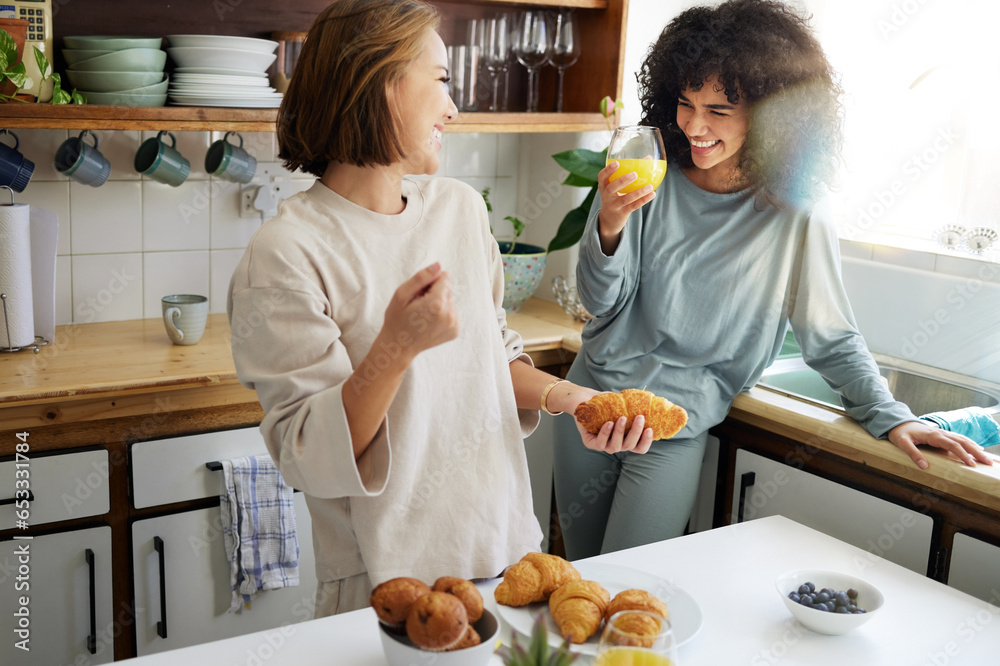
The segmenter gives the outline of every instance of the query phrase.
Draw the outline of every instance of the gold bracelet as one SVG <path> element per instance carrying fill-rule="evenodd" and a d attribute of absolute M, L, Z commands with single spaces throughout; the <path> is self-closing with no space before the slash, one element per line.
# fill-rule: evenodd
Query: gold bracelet
<path fill-rule="evenodd" d="M 541 409 L 547 414 L 554 416 L 564 413 L 562 412 L 552 412 L 547 407 L 547 399 L 548 395 L 553 388 L 560 383 L 567 381 L 562 379 L 557 379 L 548 384 L 542 391 L 540 400 L 541 404 Z"/>

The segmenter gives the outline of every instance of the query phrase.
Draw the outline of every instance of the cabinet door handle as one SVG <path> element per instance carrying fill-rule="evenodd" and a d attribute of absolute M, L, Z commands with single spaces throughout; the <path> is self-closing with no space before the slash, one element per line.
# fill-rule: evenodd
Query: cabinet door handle
<path fill-rule="evenodd" d="M 167 620 L 165 594 L 166 585 L 165 578 L 164 543 L 162 539 L 158 536 L 154 536 L 154 548 L 158 554 L 159 570 L 160 619 L 157 623 L 157 633 L 160 638 L 167 639 Z"/>
<path fill-rule="evenodd" d="M 89 548 L 85 550 L 85 556 L 89 571 L 89 601 L 90 623 L 90 632 L 87 638 L 87 650 L 92 654 L 97 654 L 96 639 L 96 596 L 95 573 L 95 555 L 93 550 Z"/>
<path fill-rule="evenodd" d="M 7 498 L 0 500 L 0 506 L 7 505 L 13 505 L 17 502 L 24 501 L 32 502 L 35 499 L 31 490 L 29 488 L 27 491 L 27 498 L 22 498 L 17 496 L 17 494 L 13 497 Z"/>
<path fill-rule="evenodd" d="M 755 472 L 747 472 L 741 475 L 740 484 L 740 490 L 737 515 L 737 522 L 743 522 L 744 518 L 744 512 L 747 490 L 755 484 Z"/>

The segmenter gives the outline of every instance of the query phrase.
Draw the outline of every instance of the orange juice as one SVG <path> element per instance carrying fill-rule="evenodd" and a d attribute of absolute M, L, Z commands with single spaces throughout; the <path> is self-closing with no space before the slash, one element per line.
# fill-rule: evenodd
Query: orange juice
<path fill-rule="evenodd" d="M 632 647 L 614 647 L 601 652 L 595 660 L 594 666 L 671 666 L 671 662 L 668 657 L 645 650 Z"/>
<path fill-rule="evenodd" d="M 667 169 L 667 160 L 655 160 L 651 158 L 644 158 L 640 159 L 628 159 L 608 160 L 607 163 L 618 161 L 620 166 L 608 180 L 612 181 L 630 172 L 635 172 L 639 177 L 618 191 L 621 194 L 629 193 L 647 185 L 652 185 L 654 190 L 661 184 Z"/>

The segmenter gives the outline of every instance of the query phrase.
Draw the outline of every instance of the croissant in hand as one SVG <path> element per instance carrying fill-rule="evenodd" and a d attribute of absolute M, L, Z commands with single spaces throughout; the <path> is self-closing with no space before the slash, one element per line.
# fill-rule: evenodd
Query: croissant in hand
<path fill-rule="evenodd" d="M 503 581 L 494 589 L 494 597 L 498 604 L 509 606 L 523 606 L 528 604 L 547 600 L 558 587 L 581 578 L 580 574 L 570 562 L 558 556 L 537 552 L 532 552 L 527 554 L 518 562 L 508 568 L 504 573 Z"/>
<path fill-rule="evenodd" d="M 552 619 L 558 627 L 563 638 L 567 638 L 573 643 L 580 644 L 596 633 L 600 627 L 610 598 L 609 592 L 596 581 L 580 580 L 568 583 L 556 589 L 549 599 L 549 608 Z"/>
<path fill-rule="evenodd" d="M 667 439 L 674 436 L 687 422 L 687 412 L 682 408 L 651 392 L 639 389 L 626 389 L 618 393 L 600 393 L 577 407 L 574 414 L 578 421 L 590 432 L 596 434 L 607 421 L 615 421 L 622 416 L 627 416 L 626 432 L 631 428 L 634 418 L 640 414 L 645 417 L 645 426 L 653 429 L 653 440 Z"/>

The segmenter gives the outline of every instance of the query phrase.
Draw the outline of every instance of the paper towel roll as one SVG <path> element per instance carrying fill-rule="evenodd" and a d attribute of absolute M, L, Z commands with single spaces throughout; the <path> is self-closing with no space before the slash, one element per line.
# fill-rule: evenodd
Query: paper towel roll
<path fill-rule="evenodd" d="M 0 347 L 20 347 L 32 344 L 35 338 L 33 306 L 31 260 L 30 206 L 24 204 L 0 205 L 0 294 L 6 294 L 5 307 L 0 304 Z"/>

